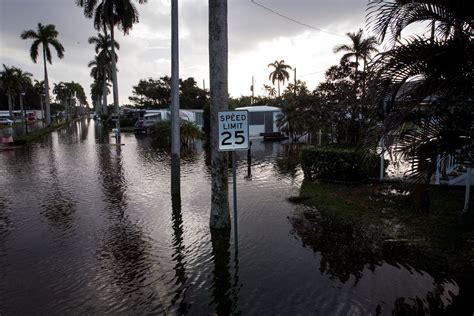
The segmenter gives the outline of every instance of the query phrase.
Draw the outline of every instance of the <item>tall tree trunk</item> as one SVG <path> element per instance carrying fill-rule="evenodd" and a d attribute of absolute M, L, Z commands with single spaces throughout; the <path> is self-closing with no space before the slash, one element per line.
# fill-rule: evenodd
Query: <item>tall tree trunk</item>
<path fill-rule="evenodd" d="M 280 82 L 278 79 L 277 83 L 278 81 L 278 97 L 280 97 Z"/>
<path fill-rule="evenodd" d="M 51 115 L 50 102 L 49 87 L 49 83 L 47 69 L 46 58 L 46 54 L 44 44 L 43 45 L 43 51 L 44 71 L 44 77 L 45 77 L 44 81 L 45 93 L 46 113 L 46 125 L 49 126 L 51 125 Z"/>
<path fill-rule="evenodd" d="M 24 112 L 23 99 L 20 91 L 19 95 L 21 116 L 23 116 L 23 122 L 25 129 L 25 133 L 28 134 L 27 131 L 27 119 L 25 111 Z"/>
<path fill-rule="evenodd" d="M 7 96 L 8 96 L 8 100 L 9 114 L 10 118 L 12 119 L 14 118 L 13 109 L 12 97 L 10 93 L 8 93 Z"/>
<path fill-rule="evenodd" d="M 119 103 L 118 84 L 117 75 L 116 60 L 115 45 L 112 44 L 115 42 L 114 37 L 114 27 L 113 23 L 110 23 L 111 32 L 112 52 L 111 61 L 112 59 L 112 73 L 113 87 L 113 91 L 114 109 L 116 117 L 116 126 L 118 135 L 117 140 L 118 143 L 120 140 L 120 112 Z"/>
<path fill-rule="evenodd" d="M 44 95 L 40 94 L 40 100 L 41 112 L 42 120 L 44 120 L 45 116 L 43 102 L 43 96 Z M 44 122 L 43 123 L 44 125 Z"/>
<path fill-rule="evenodd" d="M 96 115 L 99 115 L 97 114 L 101 113 L 102 108 L 101 99 L 100 95 L 98 95 L 96 99 L 96 103 L 95 110 Z"/>
<path fill-rule="evenodd" d="M 218 112 L 228 110 L 228 48 L 227 25 L 227 0 L 209 0 L 209 49 L 210 83 L 211 133 L 211 173 L 212 179 L 210 227 L 216 229 L 230 228 L 230 217 L 228 195 L 228 171 L 227 152 L 220 152 L 218 149 Z"/>
<path fill-rule="evenodd" d="M 104 80 L 102 94 L 102 99 L 103 97 L 102 103 L 102 107 L 101 109 L 102 115 L 107 115 L 107 80 Z"/>

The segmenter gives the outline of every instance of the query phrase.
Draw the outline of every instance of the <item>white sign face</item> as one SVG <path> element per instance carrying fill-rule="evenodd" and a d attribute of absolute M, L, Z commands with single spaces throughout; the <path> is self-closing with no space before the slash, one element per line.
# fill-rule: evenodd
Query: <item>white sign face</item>
<path fill-rule="evenodd" d="M 248 149 L 249 145 L 249 135 L 248 118 L 249 116 L 248 111 L 227 111 L 223 112 L 218 112 L 218 122 L 219 144 L 219 151 L 229 151 L 241 149 Z"/>

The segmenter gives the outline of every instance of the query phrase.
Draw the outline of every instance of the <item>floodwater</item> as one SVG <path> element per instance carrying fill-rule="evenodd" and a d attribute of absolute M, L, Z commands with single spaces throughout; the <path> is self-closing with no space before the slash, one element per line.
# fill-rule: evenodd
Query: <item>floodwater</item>
<path fill-rule="evenodd" d="M 298 195 L 302 182 L 302 173 L 295 161 L 295 154 L 278 143 L 253 142 L 252 178 L 247 178 L 246 154 L 242 152 L 238 164 L 238 199 L 239 249 L 236 257 L 232 232 L 209 232 L 210 181 L 209 158 L 198 142 L 195 148 L 183 152 L 181 171 L 182 191 L 181 199 L 172 200 L 170 193 L 170 154 L 156 146 L 149 138 L 124 133 L 121 147 L 111 146 L 112 138 L 91 120 L 84 120 L 55 132 L 41 143 L 18 149 L 0 152 L 0 314 L 189 314 L 193 315 L 264 314 L 377 315 L 450 312 L 466 294 L 460 283 L 448 276 L 429 271 L 430 262 L 406 261 L 394 251 L 382 256 L 367 240 L 350 229 L 307 216 L 307 206 L 290 204 L 286 198 Z"/>

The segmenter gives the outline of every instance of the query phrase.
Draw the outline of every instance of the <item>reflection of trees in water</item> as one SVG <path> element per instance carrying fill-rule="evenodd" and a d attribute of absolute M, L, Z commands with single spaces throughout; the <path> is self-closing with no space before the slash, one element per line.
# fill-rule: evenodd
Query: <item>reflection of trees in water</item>
<path fill-rule="evenodd" d="M 321 216 L 314 210 L 308 210 L 293 216 L 290 220 L 293 227 L 292 233 L 297 235 L 301 240 L 304 247 L 308 247 L 320 254 L 320 271 L 345 284 L 353 276 L 355 280 L 354 286 L 358 284 L 366 269 L 375 272 L 375 268 L 384 264 L 389 264 L 396 267 L 402 267 L 410 272 L 426 271 L 433 279 L 434 290 L 428 292 L 424 298 L 397 298 L 392 314 L 401 315 L 438 314 L 448 310 L 470 310 L 474 308 L 471 302 L 459 301 L 459 296 L 468 297 L 474 297 L 474 285 L 462 287 L 466 279 L 473 281 L 472 274 L 467 279 L 465 274 L 460 278 L 446 273 L 446 268 L 431 258 L 429 258 L 418 249 L 413 248 L 401 243 L 391 242 L 384 242 L 384 237 L 374 232 L 365 231 L 349 223 L 345 223 L 339 220 L 332 220 Z M 445 291 L 446 283 L 451 283 L 455 281 L 459 288 L 459 295 L 453 298 L 451 305 L 446 306 L 442 299 L 452 294 Z M 382 306 L 378 306 L 377 311 L 381 311 Z"/>
<path fill-rule="evenodd" d="M 296 177 L 299 164 L 299 147 L 294 144 L 281 144 L 281 151 L 279 156 L 276 160 L 274 165 L 278 172 L 281 174 L 289 176 L 294 179 Z"/>
<path fill-rule="evenodd" d="M 238 292 L 239 290 L 238 275 L 233 276 L 236 282 L 233 287 L 232 283 L 230 271 L 230 230 L 222 229 L 224 230 L 211 230 L 212 253 L 214 264 L 212 287 L 212 299 L 211 303 L 215 305 L 215 313 L 218 315 L 223 315 L 238 314 L 237 307 Z"/>
<path fill-rule="evenodd" d="M 109 142 L 109 133 L 106 126 L 105 126 L 101 123 L 95 122 L 94 127 L 95 138 L 97 143 L 103 143 L 108 144 Z"/>
<path fill-rule="evenodd" d="M 6 206 L 9 204 L 7 199 L 4 197 L 0 197 L 0 242 L 5 240 L 4 238 L 12 226 L 12 223 L 9 217 L 9 208 Z"/>
<path fill-rule="evenodd" d="M 0 258 L 6 255 L 5 247 L 5 243 L 8 235 L 10 231 L 13 227 L 13 224 L 9 216 L 8 212 L 10 211 L 8 207 L 6 206 L 9 204 L 6 198 L 0 196 Z M 1 279 L 5 279 L 2 275 L 0 271 L 0 274 Z M 2 269 L 0 269 L 1 272 Z"/>
<path fill-rule="evenodd" d="M 80 137 L 80 141 L 83 142 L 87 139 L 89 131 L 89 126 L 90 120 L 88 117 L 87 119 L 83 118 L 77 123 L 79 123 Z"/>
<path fill-rule="evenodd" d="M 407 298 L 401 297 L 396 299 L 395 301 L 393 310 L 391 311 L 392 315 L 441 315 L 445 313 L 446 309 L 443 302 L 441 298 L 443 294 L 443 289 L 438 287 L 433 291 L 429 291 L 424 299 L 418 297 L 412 298 Z M 380 309 L 380 313 L 384 310 Z"/>
<path fill-rule="evenodd" d="M 42 210 L 41 214 L 47 219 L 49 224 L 56 229 L 64 231 L 68 230 L 72 227 L 74 216 L 76 203 L 72 197 L 73 196 L 68 190 L 67 186 L 61 182 L 58 174 L 57 163 L 52 140 L 50 137 L 49 142 L 50 153 L 49 151 L 49 164 L 50 168 L 49 173 L 49 181 L 50 187 L 47 191 L 46 196 L 41 205 Z"/>
<path fill-rule="evenodd" d="M 171 166 L 171 153 L 170 149 L 168 145 L 164 146 L 159 142 L 156 142 L 152 137 L 144 135 L 135 135 L 137 141 L 137 145 L 136 149 L 138 154 L 138 159 L 146 165 L 151 164 L 162 163 L 166 166 Z M 189 165 L 187 166 L 197 165 L 200 161 L 200 146 L 196 145 L 194 146 L 190 146 L 186 148 L 181 148 L 181 158 L 180 162 L 182 166 Z"/>
<path fill-rule="evenodd" d="M 68 124 L 63 128 L 57 130 L 58 137 L 62 140 L 66 142 L 74 143 L 78 143 L 79 141 L 78 128 L 78 123 L 79 122 L 75 121 Z"/>
<path fill-rule="evenodd" d="M 382 261 L 381 254 L 376 240 L 370 240 L 357 230 L 352 225 L 339 222 L 334 222 L 328 219 L 323 218 L 314 212 L 309 211 L 291 219 L 293 227 L 293 233 L 297 234 L 303 242 L 303 246 L 309 247 L 321 254 L 320 271 L 340 280 L 343 283 L 347 282 L 351 276 L 355 277 L 356 284 L 362 276 L 362 272 L 366 267 L 373 271 Z"/>
<path fill-rule="evenodd" d="M 172 246 L 174 251 L 173 250 L 172 260 L 176 262 L 174 268 L 175 274 L 175 281 L 178 286 L 172 299 L 171 302 L 173 306 L 179 301 L 178 314 L 186 314 L 192 305 L 185 302 L 186 294 L 188 287 L 186 284 L 187 278 L 186 273 L 185 248 L 183 234 L 183 223 L 181 209 L 181 201 L 180 196 L 172 196 L 172 218 L 173 238 L 173 242 Z"/>
<path fill-rule="evenodd" d="M 117 293 L 112 290 L 111 294 L 118 294 L 119 298 L 114 296 L 110 298 L 115 300 L 117 305 L 126 304 L 126 308 L 131 308 L 139 304 L 151 304 L 155 299 L 155 295 L 150 287 L 144 286 L 152 263 L 149 256 L 150 245 L 146 241 L 140 226 L 132 222 L 126 213 L 128 207 L 126 193 L 127 185 L 122 166 L 121 147 L 115 147 L 102 144 L 97 146 L 97 150 L 99 165 L 99 179 L 102 185 L 106 206 L 104 210 L 110 223 L 105 232 L 99 252 L 99 258 L 103 266 L 101 281 L 118 287 L 119 292 Z M 96 135 L 105 142 L 109 141 L 107 132 L 96 131 Z M 129 301 L 133 301 L 133 306 L 129 306 Z"/>

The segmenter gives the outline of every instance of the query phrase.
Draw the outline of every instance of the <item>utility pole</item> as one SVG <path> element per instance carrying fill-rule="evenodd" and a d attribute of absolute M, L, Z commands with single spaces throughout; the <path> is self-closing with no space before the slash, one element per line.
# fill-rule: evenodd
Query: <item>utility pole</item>
<path fill-rule="evenodd" d="M 203 79 L 203 90 L 205 90 L 205 79 Z"/>
<path fill-rule="evenodd" d="M 171 179 L 171 192 L 173 196 L 180 196 L 180 128 L 179 105 L 179 45 L 178 38 L 179 34 L 178 29 L 178 0 L 171 0 L 171 28 L 172 32 L 171 55 L 172 62 L 171 77 L 171 154 L 172 158 Z"/>
<path fill-rule="evenodd" d="M 294 83 L 295 95 L 297 92 L 297 85 L 296 72 L 296 68 L 294 68 Z"/>
<path fill-rule="evenodd" d="M 251 99 L 251 104 L 255 103 L 254 102 L 254 76 L 252 76 L 252 81 L 251 90 L 252 94 Z"/>

